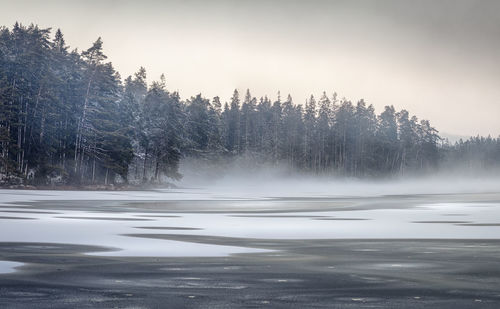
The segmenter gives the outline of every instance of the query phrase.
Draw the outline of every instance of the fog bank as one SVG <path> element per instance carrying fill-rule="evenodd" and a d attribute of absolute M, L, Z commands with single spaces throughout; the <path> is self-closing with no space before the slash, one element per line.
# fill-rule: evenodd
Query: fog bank
<path fill-rule="evenodd" d="M 473 172 L 458 169 L 437 171 L 431 174 L 412 175 L 389 177 L 375 177 L 364 179 L 331 175 L 317 175 L 305 174 L 293 171 L 282 165 L 273 166 L 265 164 L 257 165 L 241 159 L 237 159 L 231 162 L 222 164 L 214 164 L 207 161 L 193 160 L 184 160 L 181 164 L 182 179 L 175 184 L 182 188 L 201 188 L 215 194 L 238 196 L 257 197 L 324 197 L 335 196 L 339 197 L 426 194 L 483 193 L 500 192 L 500 174 L 494 170 Z"/>

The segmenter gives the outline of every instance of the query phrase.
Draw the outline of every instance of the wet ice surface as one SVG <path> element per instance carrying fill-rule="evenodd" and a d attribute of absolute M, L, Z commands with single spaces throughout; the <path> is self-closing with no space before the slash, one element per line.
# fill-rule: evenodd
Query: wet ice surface
<path fill-rule="evenodd" d="M 416 195 L 343 197 L 338 195 L 322 195 L 318 197 L 310 193 L 301 195 L 296 192 L 290 196 L 267 196 L 267 192 L 259 194 L 242 194 L 202 189 L 184 190 L 126 191 L 117 192 L 0 190 L 0 242 L 34 242 L 100 246 L 117 249 L 112 251 L 86 253 L 91 255 L 140 256 L 223 256 L 239 253 L 266 252 L 270 250 L 240 246 L 207 244 L 185 241 L 162 239 L 157 235 L 166 234 L 208 236 L 259 239 L 494 239 L 500 238 L 500 194 L 490 193 L 484 194 Z"/>

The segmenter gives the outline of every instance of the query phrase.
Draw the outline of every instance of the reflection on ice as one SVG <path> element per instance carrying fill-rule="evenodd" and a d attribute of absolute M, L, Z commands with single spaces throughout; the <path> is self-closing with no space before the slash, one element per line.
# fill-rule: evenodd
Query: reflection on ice
<path fill-rule="evenodd" d="M 24 264 L 22 263 L 15 262 L 9 261 L 0 261 L 0 274 L 15 272 L 15 268 L 20 266 Z"/>
<path fill-rule="evenodd" d="M 377 263 L 379 264 L 360 265 L 360 268 L 373 269 L 385 269 L 402 268 L 409 269 L 414 268 L 420 270 L 424 268 L 426 268 L 437 267 L 437 266 L 432 264 L 418 263 Z"/>

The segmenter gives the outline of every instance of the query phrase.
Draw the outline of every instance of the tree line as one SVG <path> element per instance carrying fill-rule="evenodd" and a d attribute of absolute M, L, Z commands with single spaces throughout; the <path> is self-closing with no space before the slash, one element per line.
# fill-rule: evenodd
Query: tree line
<path fill-rule="evenodd" d="M 160 182 L 164 178 L 180 179 L 179 163 L 182 158 L 192 157 L 209 162 L 222 161 L 244 155 L 258 163 L 279 164 L 307 173 L 362 177 L 405 174 L 433 170 L 442 165 L 465 164 L 485 167 L 500 164 L 500 139 L 477 137 L 451 145 L 443 140 L 428 120 L 420 120 L 405 110 L 396 111 L 393 106 L 386 106 L 378 116 L 373 106 L 363 101 L 353 102 L 325 92 L 317 98 L 312 96 L 303 104 L 295 104 L 290 95 L 282 98 L 279 92 L 274 100 L 267 97 L 255 98 L 248 90 L 242 94 L 235 90 L 229 102 L 222 103 L 219 97 L 208 99 L 199 94 L 183 101 L 177 92 L 169 92 L 164 76 L 148 85 L 145 68 L 123 80 L 104 54 L 100 37 L 87 50 L 79 51 L 68 47 L 60 30 L 51 37 L 51 30 L 16 23 L 12 28 L 0 27 L 0 171 L 3 181 L 15 179 L 28 183 L 42 183 L 103 184 L 132 181 L 136 183 Z"/>

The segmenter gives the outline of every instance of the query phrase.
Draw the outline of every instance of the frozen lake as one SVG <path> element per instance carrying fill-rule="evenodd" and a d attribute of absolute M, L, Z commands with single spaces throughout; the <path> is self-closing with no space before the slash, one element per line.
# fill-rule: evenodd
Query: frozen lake
<path fill-rule="evenodd" d="M 28 191 L 0 190 L 0 242 L 36 242 L 95 246 L 110 249 L 112 251 L 90 252 L 86 254 L 109 256 L 224 256 L 237 253 L 265 252 L 269 249 L 244 247 L 233 244 L 229 246 L 164 239 L 158 236 L 162 234 L 175 235 L 188 235 L 260 239 L 500 239 L 500 193 L 372 195 L 350 196 L 327 195 L 313 196 L 314 192 L 300 196 L 295 192 L 289 195 L 267 196 L 268 192 L 253 194 L 215 192 L 199 189 L 181 190 L 130 191 L 126 192 L 50 191 Z"/>
<path fill-rule="evenodd" d="M 419 308 L 428 307 L 451 308 L 498 308 L 500 279 L 500 196 L 495 187 L 479 186 L 467 189 L 444 185 L 423 184 L 403 187 L 338 185 L 333 189 L 326 185 L 303 186 L 289 190 L 287 185 L 262 184 L 254 187 L 102 192 L 80 191 L 38 191 L 0 190 L 0 308 L 52 308 L 83 307 L 104 308 L 117 307 L 158 308 L 166 306 L 177 308 L 261 307 L 292 308 L 339 306 L 349 308 L 368 307 Z"/>

